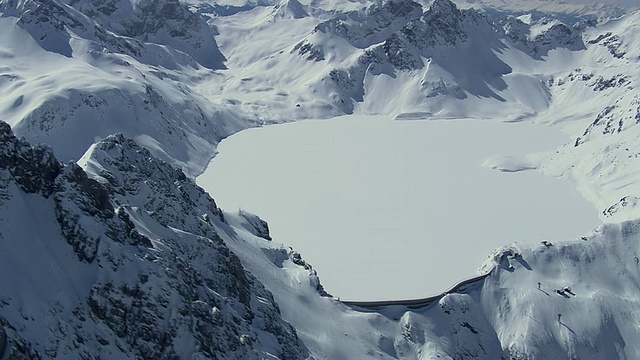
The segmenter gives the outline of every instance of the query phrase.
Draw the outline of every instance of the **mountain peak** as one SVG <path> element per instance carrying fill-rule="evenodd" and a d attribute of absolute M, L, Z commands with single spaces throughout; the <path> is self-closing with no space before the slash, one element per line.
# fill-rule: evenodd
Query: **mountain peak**
<path fill-rule="evenodd" d="M 22 173 L 15 171 L 15 164 L 7 166 L 5 159 L 16 159 L 39 171 L 31 172 L 31 183 L 48 181 L 47 163 L 37 156 L 39 147 L 15 138 L 6 124 L 0 123 L 0 219 L 11 222 L 11 227 L 0 227 L 0 254 L 6 255 L 0 263 L 0 273 L 28 274 L 28 279 L 0 278 L 0 357 L 21 358 L 92 358 L 101 356 L 144 359 L 207 358 L 239 359 L 276 357 L 290 360 L 306 358 L 306 350 L 297 337 L 294 329 L 283 320 L 270 292 L 244 268 L 237 256 L 228 249 L 218 234 L 214 223 L 222 223 L 206 215 L 217 208 L 211 199 L 180 171 L 155 158 L 145 149 L 121 135 L 112 136 L 95 144 L 89 154 L 92 170 L 101 169 L 100 182 L 74 162 L 62 166 L 52 157 L 52 163 L 59 166 L 48 195 L 21 185 Z M 64 335 L 69 333 L 82 334 L 82 341 Z M 64 319 L 64 327 L 59 327 L 60 319 Z M 23 193 L 37 193 L 28 197 Z"/>
<path fill-rule="evenodd" d="M 277 4 L 274 8 L 273 15 L 274 19 L 298 19 L 305 18 L 309 16 L 303 6 L 299 1 L 295 0 L 284 0 Z"/>
<path fill-rule="evenodd" d="M 28 193 L 38 193 L 47 197 L 54 191 L 54 181 L 60 172 L 61 166 L 55 158 L 52 150 L 48 146 L 40 145 L 32 146 L 23 139 L 16 138 L 8 124 L 0 120 L 0 170 L 7 170 L 21 189 Z"/>
<path fill-rule="evenodd" d="M 432 4 L 429 9 L 433 14 L 441 15 L 448 14 L 452 14 L 460 11 L 453 2 L 449 0 L 435 0 Z"/>

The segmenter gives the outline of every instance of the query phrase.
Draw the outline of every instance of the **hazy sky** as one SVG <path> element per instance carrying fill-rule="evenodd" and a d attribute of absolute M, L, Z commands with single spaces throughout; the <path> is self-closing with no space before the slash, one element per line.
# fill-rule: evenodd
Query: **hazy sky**
<path fill-rule="evenodd" d="M 567 0 L 563 1 L 557 0 L 551 0 L 547 2 L 564 3 L 562 2 L 577 4 L 603 4 L 616 5 L 630 7 L 638 7 L 640 4 L 640 0 Z"/>
<path fill-rule="evenodd" d="M 597 3 L 608 4 L 618 5 L 630 7 L 637 7 L 640 5 L 640 1 L 638 0 L 595 0 L 597 1 L 589 0 L 569 0 L 568 2 L 572 3 L 581 4 Z"/>
<path fill-rule="evenodd" d="M 584 5 L 591 4 L 602 4 L 615 5 L 630 8 L 640 8 L 640 0 L 513 0 L 509 1 L 499 0 L 453 0 L 457 3 L 464 3 L 473 4 L 475 3 L 492 4 L 499 7 L 516 8 L 536 8 L 552 6 L 556 3 L 560 5 L 565 4 Z"/>

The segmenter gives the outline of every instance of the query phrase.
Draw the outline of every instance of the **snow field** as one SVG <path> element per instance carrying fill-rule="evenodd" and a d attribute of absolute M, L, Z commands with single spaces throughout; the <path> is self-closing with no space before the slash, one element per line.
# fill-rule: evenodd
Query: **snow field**
<path fill-rule="evenodd" d="M 242 208 L 260 215 L 268 221 L 273 238 L 300 251 L 318 272 L 326 289 L 336 297 L 352 300 L 381 300 L 424 297 L 440 293 L 458 281 L 474 276 L 483 259 L 495 248 L 515 242 L 532 244 L 544 239 L 562 239 L 578 237 L 600 223 L 595 208 L 584 201 L 569 183 L 545 177 L 536 172 L 512 173 L 494 171 L 488 166 L 511 172 L 538 168 L 547 155 L 540 153 L 525 158 L 528 153 L 552 149 L 567 138 L 560 133 L 542 125 L 519 123 L 504 123 L 487 120 L 395 121 L 383 116 L 351 116 L 337 119 L 271 126 L 244 131 L 222 142 L 217 157 L 197 180 L 227 212 Z"/>

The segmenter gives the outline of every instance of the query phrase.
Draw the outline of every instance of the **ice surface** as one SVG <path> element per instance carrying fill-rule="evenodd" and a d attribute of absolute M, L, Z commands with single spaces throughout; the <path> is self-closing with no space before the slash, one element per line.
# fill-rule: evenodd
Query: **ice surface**
<path fill-rule="evenodd" d="M 387 117 L 354 116 L 322 121 L 310 121 L 248 130 L 224 140 L 219 147 L 219 154 L 198 181 L 225 210 L 234 211 L 240 207 L 259 214 L 268 221 L 274 240 L 295 247 L 317 269 L 327 291 L 343 299 L 381 299 L 423 297 L 444 291 L 455 282 L 474 275 L 483 260 L 494 248 L 515 242 L 524 243 L 577 237 L 599 224 L 596 208 L 584 200 L 570 184 L 532 171 L 509 174 L 490 169 L 513 171 L 535 168 L 544 162 L 545 154 L 525 156 L 529 153 L 552 150 L 568 140 L 561 132 L 542 125 L 522 123 L 506 123 L 488 120 L 394 121 Z"/>

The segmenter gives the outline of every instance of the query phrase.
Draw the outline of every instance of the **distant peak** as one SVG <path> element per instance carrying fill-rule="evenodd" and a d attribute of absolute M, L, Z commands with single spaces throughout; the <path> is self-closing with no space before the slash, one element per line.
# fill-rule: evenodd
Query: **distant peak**
<path fill-rule="evenodd" d="M 432 4 L 429 10 L 435 14 L 442 13 L 450 13 L 458 11 L 457 7 L 452 1 L 448 0 L 435 0 Z"/>
<path fill-rule="evenodd" d="M 274 8 L 274 13 L 273 11 L 274 18 L 278 18 L 299 19 L 304 18 L 309 16 L 305 10 L 302 4 L 296 0 L 284 0 L 277 4 Z"/>
<path fill-rule="evenodd" d="M 115 133 L 117 134 L 110 135 L 103 139 L 99 141 L 98 146 L 105 149 L 110 149 L 118 145 L 130 145 L 131 147 L 131 144 L 127 144 L 127 140 L 122 133 Z"/>

